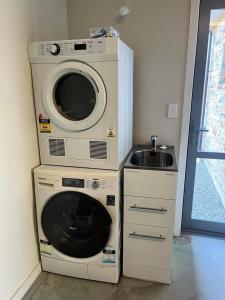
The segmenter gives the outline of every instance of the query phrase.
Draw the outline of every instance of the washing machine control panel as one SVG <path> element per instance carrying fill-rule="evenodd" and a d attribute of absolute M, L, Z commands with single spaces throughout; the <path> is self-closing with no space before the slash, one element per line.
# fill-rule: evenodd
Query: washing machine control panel
<path fill-rule="evenodd" d="M 86 40 L 80 40 L 60 42 L 54 42 L 50 43 L 48 42 L 40 43 L 39 50 L 40 55 L 43 56 L 57 56 L 55 55 L 64 56 L 76 55 L 99 54 L 103 53 L 107 50 L 104 48 L 106 48 L 104 39 L 90 39 Z"/>
<path fill-rule="evenodd" d="M 67 187 L 71 187 L 84 188 L 85 184 L 85 183 L 84 179 L 74 178 L 62 178 L 62 186 Z"/>
<path fill-rule="evenodd" d="M 98 179 L 94 178 L 92 179 L 87 179 L 86 182 L 86 188 L 94 190 L 101 189 L 106 189 L 108 185 L 108 182 L 103 179 Z"/>
<path fill-rule="evenodd" d="M 111 181 L 100 178 L 84 178 L 86 179 L 80 178 L 62 178 L 62 185 L 63 187 L 78 188 L 84 188 L 93 190 L 97 190 L 101 189 L 106 190 L 104 189 L 112 188 L 113 185 Z"/>

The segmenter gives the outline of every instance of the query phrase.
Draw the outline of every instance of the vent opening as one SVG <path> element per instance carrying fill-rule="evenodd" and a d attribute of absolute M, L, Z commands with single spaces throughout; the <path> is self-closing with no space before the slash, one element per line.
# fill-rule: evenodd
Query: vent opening
<path fill-rule="evenodd" d="M 50 156 L 65 156 L 65 143 L 64 139 L 49 139 L 49 150 Z"/>
<path fill-rule="evenodd" d="M 107 142 L 105 141 L 89 141 L 90 149 L 90 158 L 95 159 L 107 159 Z"/>

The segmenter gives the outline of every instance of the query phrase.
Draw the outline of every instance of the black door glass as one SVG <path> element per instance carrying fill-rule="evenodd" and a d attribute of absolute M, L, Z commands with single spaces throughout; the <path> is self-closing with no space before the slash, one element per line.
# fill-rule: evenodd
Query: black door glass
<path fill-rule="evenodd" d="M 110 233 L 110 228 L 112 220 L 108 212 L 100 202 L 93 198 L 83 193 L 70 191 L 66 191 L 54 195 L 47 203 L 42 211 L 41 222 L 44 233 L 50 243 L 59 251 L 66 255 L 77 258 L 85 258 L 93 256 L 99 253 L 105 246 L 108 241 Z"/>
<path fill-rule="evenodd" d="M 62 115 L 69 120 L 78 121 L 82 120 L 86 118 L 91 114 L 95 107 L 96 103 L 96 92 L 93 85 L 90 80 L 86 77 L 79 73 L 71 73 L 65 75 L 58 80 L 55 87 L 54 94 L 55 104 L 58 111 Z"/>

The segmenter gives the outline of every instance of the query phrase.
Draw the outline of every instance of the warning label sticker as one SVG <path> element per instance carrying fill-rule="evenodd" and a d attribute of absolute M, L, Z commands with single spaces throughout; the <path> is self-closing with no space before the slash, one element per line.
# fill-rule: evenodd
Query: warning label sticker
<path fill-rule="evenodd" d="M 51 123 L 50 119 L 46 118 L 41 114 L 39 116 L 39 128 L 40 132 L 49 133 L 51 133 Z"/>
<path fill-rule="evenodd" d="M 114 127 L 113 129 L 113 127 L 109 127 L 107 133 L 107 137 L 113 137 L 111 138 L 115 137 Z"/>
<path fill-rule="evenodd" d="M 49 123 L 47 124 L 39 123 L 39 126 L 40 132 L 51 133 L 51 124 Z"/>

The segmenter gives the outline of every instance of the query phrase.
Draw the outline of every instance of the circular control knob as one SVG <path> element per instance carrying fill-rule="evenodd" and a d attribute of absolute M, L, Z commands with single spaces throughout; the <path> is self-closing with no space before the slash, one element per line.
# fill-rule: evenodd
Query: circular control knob
<path fill-rule="evenodd" d="M 93 189 L 97 189 L 99 186 L 99 182 L 97 181 L 93 181 L 92 183 L 92 187 Z"/>
<path fill-rule="evenodd" d="M 50 53 L 53 55 L 58 55 L 60 52 L 60 46 L 57 44 L 52 44 L 50 48 Z"/>

